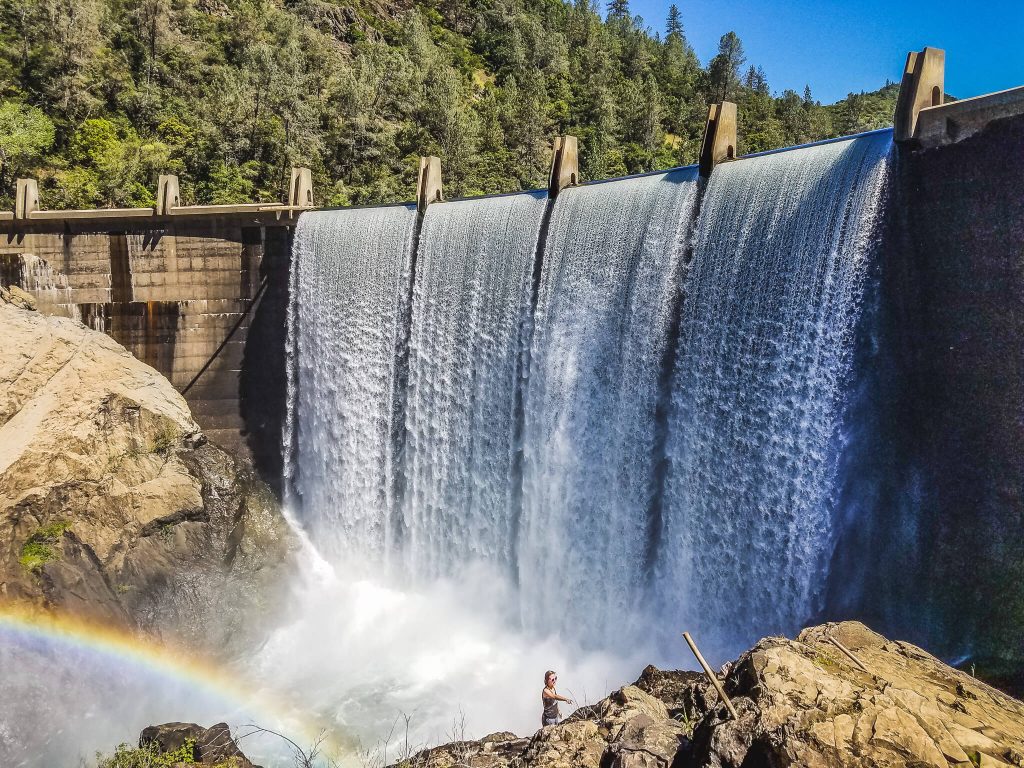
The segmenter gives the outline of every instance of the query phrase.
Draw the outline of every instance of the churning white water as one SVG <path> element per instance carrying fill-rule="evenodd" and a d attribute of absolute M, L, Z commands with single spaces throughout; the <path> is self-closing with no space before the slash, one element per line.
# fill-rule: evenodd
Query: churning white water
<path fill-rule="evenodd" d="M 296 236 L 290 332 L 293 353 L 290 418 L 296 431 L 289 472 L 301 521 L 333 567 L 309 569 L 295 595 L 294 620 L 275 633 L 249 668 L 252 678 L 280 682 L 290 695 L 301 697 L 317 719 L 344 733 L 354 733 L 380 757 L 389 734 L 388 754 L 394 759 L 404 747 L 406 714 L 414 746 L 510 728 L 526 734 L 539 725 L 539 693 L 546 668 L 566 669 L 564 688 L 581 700 L 600 698 L 611 687 L 638 675 L 643 661 L 638 655 L 580 652 L 570 636 L 560 637 L 555 626 L 532 634 L 521 631 L 514 556 L 520 502 L 519 483 L 522 377 L 531 310 L 535 257 L 547 195 L 530 193 L 430 205 L 422 223 L 415 263 L 408 350 L 396 349 L 408 289 L 411 210 L 395 209 L 304 214 Z M 397 408 L 404 410 L 405 433 L 395 432 Z"/>
<path fill-rule="evenodd" d="M 651 524 L 658 482 L 658 408 L 678 297 L 678 286 L 698 190 L 697 169 L 692 168 L 568 189 L 558 197 L 550 223 L 539 290 L 525 401 L 523 509 L 520 561 L 523 613 L 528 627 L 555 627 L 596 647 L 629 647 L 636 641 L 631 624 L 644 614 L 646 575 L 653 542 Z"/>
<path fill-rule="evenodd" d="M 759 636 L 798 629 L 815 612 L 827 573 L 846 381 L 891 140 L 889 131 L 772 154 L 718 167 L 709 182 L 696 230 L 693 259 L 683 285 L 684 298 L 672 396 L 668 449 L 669 469 L 655 588 L 661 599 L 662 613 L 696 629 L 718 656 L 730 655 Z"/>

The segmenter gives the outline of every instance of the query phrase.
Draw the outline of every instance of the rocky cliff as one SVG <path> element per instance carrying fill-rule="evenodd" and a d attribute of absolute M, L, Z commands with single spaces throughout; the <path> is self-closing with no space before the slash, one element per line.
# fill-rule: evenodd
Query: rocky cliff
<path fill-rule="evenodd" d="M 0 289 L 0 512 L 0 599 L 71 612 L 88 618 L 138 628 L 200 648 L 223 650 L 257 613 L 265 613 L 280 599 L 294 541 L 271 493 L 248 468 L 205 439 L 183 399 L 163 376 L 137 359 L 109 337 L 70 319 L 46 318 L 30 310 L 31 298 Z"/>
<path fill-rule="evenodd" d="M 532 738 L 518 738 L 510 733 L 492 734 L 478 741 L 457 742 L 418 753 L 404 763 L 404 768 L 792 768 L 863 768 L 1024 766 L 1024 705 L 908 643 L 888 640 L 855 621 L 807 628 L 794 640 L 781 637 L 766 638 L 724 669 L 724 687 L 739 715 L 732 720 L 705 677 L 688 672 L 663 672 L 649 666 L 636 684 L 625 686 L 592 707 L 583 707 L 562 723 L 539 730 Z M 849 658 L 830 638 L 838 640 L 857 660 Z"/>

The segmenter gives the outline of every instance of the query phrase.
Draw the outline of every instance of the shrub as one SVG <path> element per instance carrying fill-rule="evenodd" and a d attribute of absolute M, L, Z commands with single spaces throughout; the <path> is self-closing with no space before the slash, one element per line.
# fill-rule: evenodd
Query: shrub
<path fill-rule="evenodd" d="M 18 562 L 29 571 L 36 571 L 46 563 L 55 560 L 57 556 L 52 547 L 71 526 L 70 521 L 62 520 L 39 528 L 29 536 L 21 550 Z"/>

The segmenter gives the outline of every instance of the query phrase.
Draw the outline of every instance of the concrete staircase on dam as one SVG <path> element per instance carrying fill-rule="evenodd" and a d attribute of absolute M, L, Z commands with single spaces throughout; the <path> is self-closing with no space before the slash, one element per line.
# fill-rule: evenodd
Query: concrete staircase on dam
<path fill-rule="evenodd" d="M 310 170 L 298 167 L 291 172 L 286 204 L 255 204 L 224 206 L 181 206 L 175 176 L 160 176 L 155 208 L 52 211 L 41 209 L 35 180 L 18 180 L 16 211 L 0 211 L 0 285 L 16 285 L 33 295 L 41 312 L 72 317 L 108 334 L 167 377 L 186 396 L 196 419 L 213 441 L 252 459 L 272 484 L 281 476 L 280 442 L 286 409 L 285 343 L 292 233 L 302 211 L 314 207 Z M 1008 120 L 1024 122 L 1024 88 L 943 104 L 944 53 L 931 47 L 908 55 L 894 121 L 894 139 L 905 155 L 929 154 L 931 165 L 942 164 L 931 152 L 956 154 L 958 144 L 984 136 L 989 125 Z M 717 164 L 736 160 L 736 105 L 725 102 L 710 107 L 699 163 L 702 177 L 711 176 Z M 558 137 L 553 144 L 549 196 L 553 199 L 562 188 L 580 183 L 575 137 Z M 420 210 L 442 198 L 439 158 L 422 159 L 416 199 Z M 1019 147 L 992 148 L 995 153 L 1019 154 Z"/>

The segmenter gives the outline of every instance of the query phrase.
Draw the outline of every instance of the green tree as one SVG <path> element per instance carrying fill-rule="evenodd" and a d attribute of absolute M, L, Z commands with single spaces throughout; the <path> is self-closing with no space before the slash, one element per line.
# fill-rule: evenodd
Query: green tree
<path fill-rule="evenodd" d="M 677 5 L 672 4 L 669 9 L 666 24 L 666 41 L 670 41 L 675 40 L 680 42 L 684 39 L 684 35 L 680 12 Z"/>
<path fill-rule="evenodd" d="M 710 61 L 709 72 L 713 96 L 718 101 L 731 100 L 735 95 L 740 85 L 739 72 L 746 59 L 742 44 L 736 33 L 730 31 L 721 37 L 719 45 L 719 53 Z"/>
<path fill-rule="evenodd" d="M 539 0 L 441 0 L 387 13 L 372 4 L 263 0 L 0 0 L 0 207 L 11 207 L 15 174 L 38 173 L 47 206 L 145 205 L 150 202 L 159 172 L 177 173 L 183 197 L 191 203 L 281 200 L 290 165 L 309 165 L 321 199 L 343 205 L 406 201 L 413 195 L 418 155 L 438 152 L 444 160 L 447 193 L 509 191 L 544 184 L 552 135 L 569 132 L 580 138 L 582 174 L 590 178 L 695 161 L 709 102 L 729 98 L 740 104 L 740 146 L 761 149 L 878 127 L 891 121 L 896 85 L 824 107 L 809 98 L 771 97 L 762 69 L 745 65 L 741 43 L 734 33 L 723 36 L 717 56 L 703 68 L 687 41 L 679 7 L 669 7 L 663 39 L 652 35 L 625 0 L 554 2 Z"/>
<path fill-rule="evenodd" d="M 608 18 L 611 20 L 625 20 L 630 18 L 630 13 L 628 0 L 609 0 L 607 7 Z"/>
<path fill-rule="evenodd" d="M 55 128 L 52 122 L 43 111 L 36 107 L 12 101 L 0 102 L 0 184 L 6 185 L 15 177 L 28 171 L 30 166 L 41 159 L 42 155 L 52 146 L 55 138 Z"/>

